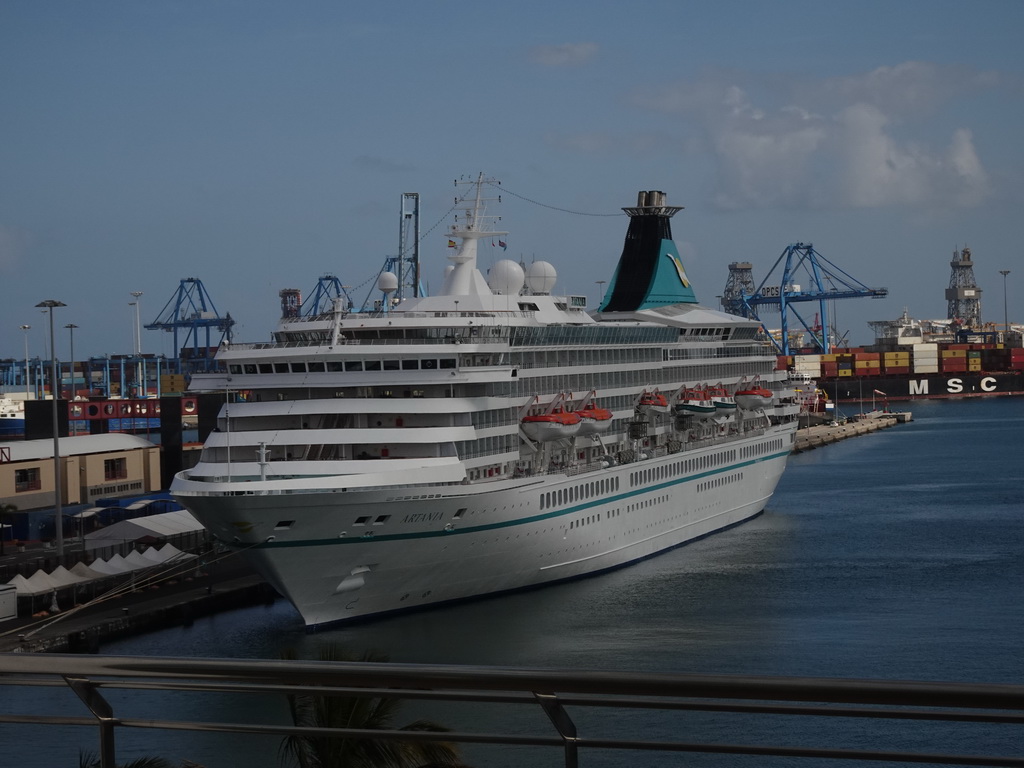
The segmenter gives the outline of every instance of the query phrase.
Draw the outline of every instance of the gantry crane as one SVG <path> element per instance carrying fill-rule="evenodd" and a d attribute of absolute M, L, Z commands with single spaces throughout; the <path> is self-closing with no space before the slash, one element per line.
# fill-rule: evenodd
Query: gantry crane
<path fill-rule="evenodd" d="M 333 275 L 328 274 L 321 277 L 313 294 L 303 304 L 303 314 L 312 317 L 333 311 L 336 304 L 340 301 L 342 309 L 346 310 L 351 308 L 354 303 L 347 291 L 348 286 L 342 285 L 339 278 Z"/>
<path fill-rule="evenodd" d="M 826 301 L 838 299 L 871 297 L 882 298 L 888 294 L 887 288 L 869 288 L 818 253 L 810 243 L 795 243 L 786 247 L 767 275 L 752 293 L 747 293 L 749 282 L 731 277 L 722 301 L 723 306 L 737 314 L 761 320 L 759 309 L 767 308 L 780 311 L 781 333 L 777 340 L 762 322 L 762 328 L 780 354 L 790 354 L 789 319 L 791 313 L 813 341 L 815 347 L 826 353 L 832 348 L 825 324 L 816 321 L 813 326 L 804 319 L 795 304 L 811 301 L 818 302 L 818 317 L 826 318 Z M 799 281 L 804 278 L 809 281 L 810 288 L 803 287 Z M 775 276 L 781 263 L 781 275 Z"/>
<path fill-rule="evenodd" d="M 181 280 L 178 289 L 153 322 L 145 325 L 145 329 L 172 332 L 175 354 L 179 356 L 183 367 L 191 371 L 215 369 L 214 354 L 217 347 L 224 341 L 230 341 L 234 321 L 229 314 L 221 318 L 199 278 L 190 277 Z M 220 337 L 212 344 L 211 331 L 219 331 Z M 179 331 L 185 331 L 185 339 L 179 345 Z M 200 332 L 204 332 L 205 346 L 200 341 Z"/>

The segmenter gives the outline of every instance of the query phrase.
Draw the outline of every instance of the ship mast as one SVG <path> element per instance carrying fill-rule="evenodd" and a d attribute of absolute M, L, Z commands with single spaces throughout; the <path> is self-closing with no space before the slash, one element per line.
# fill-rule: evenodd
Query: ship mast
<path fill-rule="evenodd" d="M 482 173 L 474 180 L 456 180 L 455 185 L 473 185 L 476 192 L 457 198 L 456 203 L 463 203 L 465 211 L 462 224 L 457 218 L 448 235 L 461 241 L 449 256 L 452 265 L 441 291 L 442 295 L 492 295 L 491 291 L 477 268 L 478 240 L 489 237 L 507 235 L 507 232 L 491 229 L 491 222 L 500 220 L 499 216 L 486 216 L 486 202 L 500 202 L 500 197 L 484 198 L 482 190 L 484 184 L 499 184 L 496 180 L 484 177 Z"/>

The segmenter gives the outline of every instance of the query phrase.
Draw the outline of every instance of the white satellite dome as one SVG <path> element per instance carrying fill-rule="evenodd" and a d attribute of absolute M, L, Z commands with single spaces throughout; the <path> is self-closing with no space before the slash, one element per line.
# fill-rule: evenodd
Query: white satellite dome
<path fill-rule="evenodd" d="M 398 278 L 393 272 L 384 272 L 378 277 L 377 286 L 380 291 L 386 293 L 392 293 L 396 291 L 398 287 Z"/>
<path fill-rule="evenodd" d="M 550 294 L 553 289 L 557 279 L 557 273 L 553 265 L 545 261 L 538 261 L 529 265 L 526 270 L 526 285 L 533 293 L 540 294 Z"/>
<path fill-rule="evenodd" d="M 525 279 L 524 269 L 517 263 L 511 260 L 500 260 L 491 267 L 488 282 L 489 287 L 495 294 L 510 295 L 518 295 L 523 287 Z"/>

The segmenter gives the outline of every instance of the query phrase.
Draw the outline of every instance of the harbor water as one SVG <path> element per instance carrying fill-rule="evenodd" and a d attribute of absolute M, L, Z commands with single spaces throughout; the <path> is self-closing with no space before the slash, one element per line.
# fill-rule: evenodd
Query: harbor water
<path fill-rule="evenodd" d="M 370 649 L 398 662 L 471 664 L 564 669 L 833 677 L 1024 684 L 1024 603 L 1024 525 L 1020 465 L 1024 450 L 1024 397 L 913 403 L 913 422 L 794 456 L 764 515 L 726 532 L 623 569 L 581 581 L 308 635 L 286 602 L 218 615 L 183 627 L 103 645 L 104 654 L 278 659 L 287 648 L 306 658 L 316 658 L 320 645 L 334 642 L 358 654 Z M 278 765 L 277 738 L 121 730 L 117 738 L 120 762 L 146 755 L 195 761 L 209 768 L 245 764 L 253 768 Z M 5 764 L 34 768 L 77 764 L 79 748 L 96 751 L 95 731 L 17 726 L 0 726 Z M 239 706 L 270 722 L 284 722 L 283 703 L 153 693 L 147 705 L 154 716 L 217 721 L 233 719 Z M 478 768 L 560 765 L 561 752 L 489 747 L 468 749 L 465 760 Z M 810 765 L 815 763 L 696 755 L 686 757 L 650 754 L 643 757 L 645 765 Z M 605 732 L 649 733 L 653 739 L 679 737 L 658 713 L 646 712 L 609 725 Z M 631 765 L 629 755 L 585 753 L 582 766 Z M 72 695 L 45 691 L 63 712 L 85 714 Z M 997 728 L 989 738 L 1007 740 L 1003 753 L 1019 753 L 1019 743 Z M 710 719 L 701 738 L 730 740 Z M 449 726 L 480 730 L 475 712 Z M 406 719 L 434 714 L 410 707 Z M 791 743 L 812 735 L 792 733 Z M 543 718 L 528 718 L 543 730 Z M 927 742 L 902 747 L 928 749 Z"/>

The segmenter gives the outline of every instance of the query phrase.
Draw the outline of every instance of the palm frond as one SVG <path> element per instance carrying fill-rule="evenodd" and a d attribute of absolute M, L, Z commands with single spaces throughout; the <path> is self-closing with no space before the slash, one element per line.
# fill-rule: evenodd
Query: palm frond
<path fill-rule="evenodd" d="M 279 751 L 280 755 L 291 759 L 301 768 L 416 768 L 423 765 L 460 766 L 457 747 L 450 743 L 413 740 L 290 736 L 283 741 Z M 450 730 L 441 725 L 422 719 L 396 729 L 395 721 L 403 703 L 400 698 L 391 696 L 329 695 L 311 693 L 288 695 L 288 704 L 293 723 L 302 727 L 348 728 L 364 730 L 393 730 L 443 732 Z M 326 662 L 362 662 L 381 663 L 389 661 L 385 655 L 369 651 L 357 656 L 336 644 L 326 644 L 319 649 L 319 660 Z M 282 654 L 282 658 L 295 659 L 298 655 L 290 648 Z"/>

